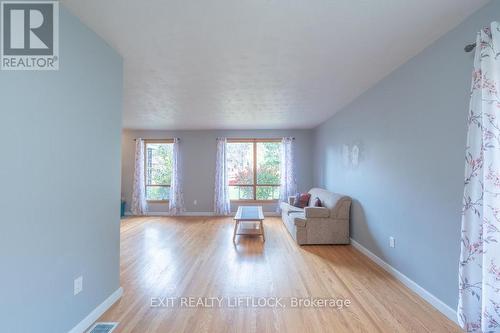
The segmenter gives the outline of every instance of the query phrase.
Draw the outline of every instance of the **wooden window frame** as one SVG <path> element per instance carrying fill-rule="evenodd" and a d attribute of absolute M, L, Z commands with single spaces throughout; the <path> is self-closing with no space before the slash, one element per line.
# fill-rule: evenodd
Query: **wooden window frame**
<path fill-rule="evenodd" d="M 230 200 L 231 202 L 238 203 L 264 203 L 262 204 L 271 203 L 275 203 L 279 202 L 279 199 L 263 200 L 256 200 L 257 192 L 257 187 L 265 187 L 263 186 L 278 187 L 282 184 L 257 184 L 257 143 L 263 143 L 270 142 L 279 143 L 283 140 L 280 138 L 231 138 L 227 139 L 227 143 L 253 143 L 253 184 L 235 184 L 229 186 L 248 187 L 253 187 L 253 199 L 242 199 Z"/>
<path fill-rule="evenodd" d="M 147 188 L 150 187 L 166 187 L 170 188 L 171 184 L 152 185 L 148 185 L 147 182 L 147 145 L 150 144 L 173 144 L 175 140 L 171 139 L 144 139 L 144 173 L 145 192 L 146 198 L 147 196 Z M 145 200 L 149 203 L 168 203 L 169 201 L 168 199 L 164 200 Z"/>

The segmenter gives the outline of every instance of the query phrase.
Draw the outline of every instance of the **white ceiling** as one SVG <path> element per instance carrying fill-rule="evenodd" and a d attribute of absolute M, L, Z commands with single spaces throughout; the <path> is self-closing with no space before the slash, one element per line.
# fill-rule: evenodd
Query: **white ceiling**
<path fill-rule="evenodd" d="M 86 24 L 99 34 L 124 57 L 125 74 L 124 91 L 124 128 L 145 129 L 258 129 L 311 128 L 321 123 L 397 67 L 426 47 L 488 1 L 484 0 L 214 0 L 84 0 L 63 0 L 64 4 Z M 464 36 L 464 44 L 471 41 L 475 36 Z"/>

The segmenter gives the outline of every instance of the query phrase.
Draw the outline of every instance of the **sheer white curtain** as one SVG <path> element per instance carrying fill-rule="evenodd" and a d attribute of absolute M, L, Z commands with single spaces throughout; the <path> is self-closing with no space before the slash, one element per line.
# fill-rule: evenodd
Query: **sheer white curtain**
<path fill-rule="evenodd" d="M 139 138 L 135 142 L 135 167 L 133 185 L 133 190 L 131 208 L 131 213 L 134 215 L 145 215 L 147 212 L 147 204 L 145 195 L 145 186 L 144 153 L 144 143 L 143 139 Z"/>
<path fill-rule="evenodd" d="M 281 147 L 280 172 L 280 201 L 284 201 L 287 202 L 289 196 L 295 195 L 297 190 L 295 172 L 294 149 L 294 138 L 288 137 L 282 138 Z"/>
<path fill-rule="evenodd" d="M 459 270 L 459 301 L 457 314 L 460 325 L 468 332 L 500 332 L 500 134 L 500 24 L 495 22 L 478 34 L 471 91 L 470 112 L 468 118 L 468 132 L 465 171 L 465 183 L 463 203 L 461 250 Z"/>
<path fill-rule="evenodd" d="M 169 206 L 169 210 L 172 215 L 178 215 L 184 211 L 183 189 L 182 174 L 180 159 L 180 148 L 179 150 L 180 138 L 174 138 L 173 149 L 172 173 L 172 177 L 170 191 Z"/>
<path fill-rule="evenodd" d="M 230 202 L 229 195 L 228 178 L 226 158 L 226 152 L 227 138 L 222 137 L 217 139 L 216 166 L 215 183 L 214 210 L 216 215 L 228 215 L 230 212 Z"/>

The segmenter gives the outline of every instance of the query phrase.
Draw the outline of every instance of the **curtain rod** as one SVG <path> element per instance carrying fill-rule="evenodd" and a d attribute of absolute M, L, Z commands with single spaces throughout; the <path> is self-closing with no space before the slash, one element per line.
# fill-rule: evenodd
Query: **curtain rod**
<path fill-rule="evenodd" d="M 228 140 L 278 140 L 283 138 L 228 138 Z M 180 138 L 171 138 L 167 139 L 142 139 L 146 141 L 151 140 L 160 140 L 158 141 L 165 140 L 171 140 L 176 139 L 180 140 Z M 295 140 L 295 136 L 290 139 Z M 134 138 L 133 141 L 135 141 L 138 139 Z"/>
<path fill-rule="evenodd" d="M 464 47 L 464 51 L 468 53 L 473 51 L 476 46 L 476 43 L 471 43 L 473 44 L 469 44 Z"/>
<path fill-rule="evenodd" d="M 284 138 L 285 137 L 257 137 L 253 138 L 245 137 L 227 137 L 228 140 L 232 139 L 245 140 L 280 140 Z M 291 139 L 295 139 L 295 137 L 291 137 Z"/>
<path fill-rule="evenodd" d="M 175 138 L 159 139 L 146 139 L 142 138 L 143 141 L 156 141 L 154 140 L 161 141 L 167 141 L 176 139 L 180 140 L 180 138 L 174 137 Z M 134 138 L 133 141 L 137 141 L 137 138 Z"/>
<path fill-rule="evenodd" d="M 280 140 L 283 138 L 226 138 L 229 140 Z M 141 139 L 145 141 L 151 140 L 152 141 L 159 140 L 157 141 L 168 140 L 172 140 L 176 139 L 180 141 L 182 139 L 178 138 L 171 138 L 167 139 Z M 292 137 L 292 140 L 295 140 L 295 137 Z M 137 141 L 137 139 L 134 139 L 132 140 Z"/>

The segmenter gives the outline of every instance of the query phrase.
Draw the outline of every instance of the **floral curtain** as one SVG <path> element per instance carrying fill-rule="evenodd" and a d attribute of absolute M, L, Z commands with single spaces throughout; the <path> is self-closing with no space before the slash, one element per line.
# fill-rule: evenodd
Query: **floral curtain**
<path fill-rule="evenodd" d="M 145 188 L 144 151 L 144 141 L 140 138 L 136 139 L 135 156 L 135 167 L 133 185 L 133 191 L 131 209 L 131 213 L 134 215 L 146 215 L 147 211 L 147 206 Z"/>
<path fill-rule="evenodd" d="M 280 190 L 280 201 L 288 202 L 288 197 L 296 194 L 297 188 L 295 174 L 294 147 L 294 138 L 288 137 L 282 138 L 281 147 L 280 177 L 281 178 L 280 183 L 281 183 Z"/>
<path fill-rule="evenodd" d="M 461 250 L 459 270 L 459 301 L 457 314 L 460 325 L 468 332 L 500 332 L 500 162 L 500 95 L 498 90 L 500 82 L 500 24 L 495 22 L 479 33 L 477 38 L 471 94 L 465 169 L 465 185 L 463 203 Z"/>
<path fill-rule="evenodd" d="M 228 215 L 230 212 L 230 201 L 229 197 L 228 176 L 227 166 L 226 159 L 226 153 L 227 139 L 222 137 L 223 138 L 217 138 L 216 167 L 215 182 L 214 209 L 215 215 Z"/>
<path fill-rule="evenodd" d="M 172 178 L 170 192 L 169 204 L 169 208 L 171 215 L 177 215 L 181 214 L 184 210 L 183 189 L 181 168 L 180 157 L 180 152 L 179 148 L 180 140 L 179 138 L 174 138 L 173 149 L 172 174 Z"/>

